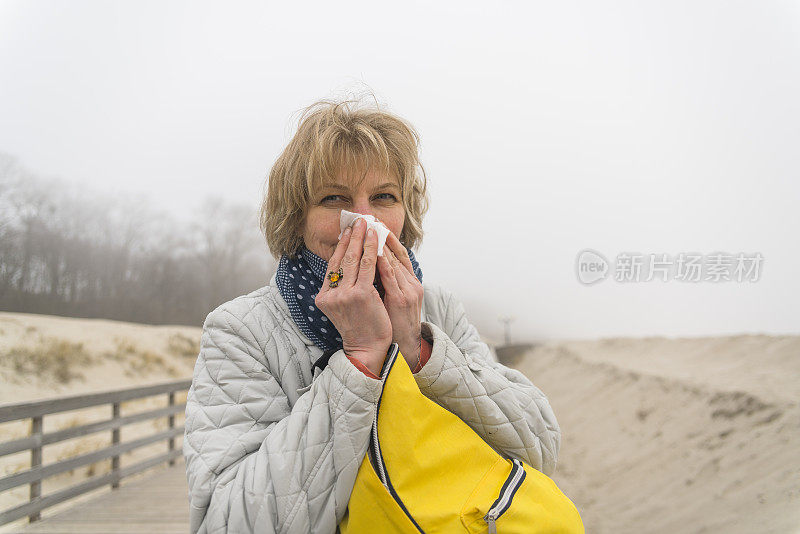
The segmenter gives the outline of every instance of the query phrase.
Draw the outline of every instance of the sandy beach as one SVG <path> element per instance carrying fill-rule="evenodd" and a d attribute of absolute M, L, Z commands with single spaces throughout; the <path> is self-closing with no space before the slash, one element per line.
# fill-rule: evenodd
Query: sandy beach
<path fill-rule="evenodd" d="M 800 531 L 800 336 L 745 335 L 741 336 L 680 339 L 656 338 L 623 338 L 577 341 L 553 341 L 536 345 L 513 362 L 548 396 L 562 429 L 562 445 L 555 481 L 577 506 L 589 533 L 792 533 Z M 152 326 L 110 321 L 0 312 L 0 404 L 134 386 L 191 377 L 201 334 L 200 327 Z M 108 445 L 107 432 L 45 448 L 45 463 Z M 107 410 L 84 410 L 45 418 L 46 432 L 108 417 Z M 44 490 L 50 491 L 109 470 L 108 460 L 52 478 Z M 0 458 L 0 467 L 5 475 L 27 468 L 28 455 L 20 454 Z M 123 441 L 156 431 L 164 425 L 162 420 L 124 428 Z M 0 506 L 6 509 L 27 499 L 27 486 L 0 494 Z M 27 434 L 27 423 L 0 425 L 4 441 Z M 123 415 L 163 405 L 164 398 L 123 405 Z M 161 452 L 144 448 L 123 458 L 123 464 Z"/>
<path fill-rule="evenodd" d="M 546 343 L 531 350 L 517 366 L 547 394 L 562 429 L 562 447 L 555 480 L 578 508 L 590 533 L 800 533 L 800 336 L 744 336 L 691 339 L 631 338 Z"/>

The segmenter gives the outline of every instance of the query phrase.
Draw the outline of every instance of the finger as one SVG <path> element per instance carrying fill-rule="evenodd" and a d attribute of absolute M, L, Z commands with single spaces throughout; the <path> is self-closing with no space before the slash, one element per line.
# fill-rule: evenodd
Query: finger
<path fill-rule="evenodd" d="M 365 236 L 363 252 L 360 263 L 357 284 L 364 286 L 372 286 L 375 276 L 378 241 L 377 234 L 373 228 L 369 228 Z"/>
<path fill-rule="evenodd" d="M 390 258 L 388 263 L 392 266 L 396 275 L 395 277 L 400 291 L 405 298 L 414 300 L 423 296 L 424 291 L 421 283 L 415 275 L 409 272 L 405 266 L 390 251 Z"/>
<path fill-rule="evenodd" d="M 341 267 L 344 273 L 341 285 L 347 287 L 351 287 L 356 284 L 360 268 L 360 264 L 363 254 L 365 236 L 367 224 L 363 219 L 357 219 L 354 224 L 349 244 L 342 260 Z"/>
<path fill-rule="evenodd" d="M 387 239 L 390 249 L 401 262 L 406 269 L 412 274 L 414 274 L 414 269 L 407 251 L 404 245 L 398 239 L 392 231 Z"/>
<path fill-rule="evenodd" d="M 393 251 L 389 251 L 389 263 L 394 268 L 398 282 L 399 287 L 405 292 L 409 289 L 409 285 L 413 283 L 413 279 L 417 279 L 413 273 L 409 272 L 405 265 L 397 257 Z"/>
<path fill-rule="evenodd" d="M 389 253 L 388 263 L 392 268 L 394 274 L 395 282 L 401 295 L 405 296 L 411 294 L 413 290 L 412 282 L 407 278 L 410 276 L 406 269 L 399 260 L 395 257 L 393 252 Z"/>
<path fill-rule="evenodd" d="M 403 293 L 399 286 L 396 277 L 396 273 L 389 260 L 385 249 L 384 256 L 378 258 L 379 269 L 381 276 L 381 282 L 387 294 L 392 295 L 399 295 Z"/>
<path fill-rule="evenodd" d="M 328 273 L 333 272 L 338 272 L 342 262 L 343 257 L 346 251 L 352 235 L 352 230 L 349 226 L 344 232 L 331 258 L 328 263 L 327 271 L 323 280 L 322 286 L 319 293 L 327 292 L 330 288 L 330 282 L 328 279 Z"/>

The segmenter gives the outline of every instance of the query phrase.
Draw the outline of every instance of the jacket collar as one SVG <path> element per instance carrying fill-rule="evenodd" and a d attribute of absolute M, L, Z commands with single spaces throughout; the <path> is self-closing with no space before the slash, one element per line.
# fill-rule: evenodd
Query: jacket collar
<path fill-rule="evenodd" d="M 281 294 L 277 284 L 277 273 L 274 273 L 271 278 L 269 284 L 270 292 L 274 301 L 281 311 L 282 315 L 286 318 L 285 324 L 287 322 L 296 334 L 306 346 L 317 347 L 299 328 L 292 317 L 291 313 L 286 302 Z"/>

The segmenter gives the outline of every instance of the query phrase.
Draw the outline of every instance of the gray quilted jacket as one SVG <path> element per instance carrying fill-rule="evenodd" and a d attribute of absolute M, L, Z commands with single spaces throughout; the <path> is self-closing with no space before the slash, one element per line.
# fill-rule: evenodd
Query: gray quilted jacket
<path fill-rule="evenodd" d="M 334 533 L 345 513 L 357 472 L 365 455 L 382 381 L 367 377 L 348 360 L 342 350 L 335 352 L 322 372 L 312 365 L 323 353 L 297 328 L 272 276 L 269 285 L 220 305 L 207 316 L 187 401 L 183 451 L 186 461 L 192 533 Z M 561 439 L 558 423 L 544 394 L 521 373 L 495 362 L 474 326 L 468 322 L 462 305 L 448 290 L 425 283 L 421 334 L 433 345 L 430 359 L 415 376 L 422 393 L 469 424 L 485 441 L 502 454 L 523 460 L 548 475 L 554 473 Z"/>

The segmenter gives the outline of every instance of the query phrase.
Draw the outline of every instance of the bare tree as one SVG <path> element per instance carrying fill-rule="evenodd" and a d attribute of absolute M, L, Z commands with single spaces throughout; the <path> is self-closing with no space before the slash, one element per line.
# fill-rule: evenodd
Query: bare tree
<path fill-rule="evenodd" d="M 258 229 L 257 214 L 255 208 L 238 204 L 225 205 L 217 200 L 209 198 L 202 204 L 193 225 L 198 241 L 199 258 L 204 268 L 207 300 L 205 304 L 209 307 L 222 303 L 227 295 L 235 294 L 250 286 L 254 281 L 247 275 L 253 271 L 264 268 L 267 264 L 258 261 L 258 255 L 265 258 L 268 254 Z M 265 268 L 263 274 L 265 279 L 268 273 Z"/>
<path fill-rule="evenodd" d="M 265 285 L 274 270 L 274 263 L 258 230 L 255 208 L 214 199 L 206 199 L 191 224 L 179 223 L 166 213 L 155 210 L 146 195 L 114 197 L 59 180 L 41 178 L 30 173 L 8 154 L 0 153 L 0 310 L 118 319 L 159 324 L 199 324 L 211 309 L 222 302 Z"/>

